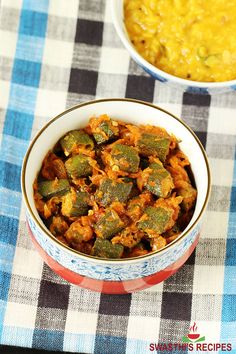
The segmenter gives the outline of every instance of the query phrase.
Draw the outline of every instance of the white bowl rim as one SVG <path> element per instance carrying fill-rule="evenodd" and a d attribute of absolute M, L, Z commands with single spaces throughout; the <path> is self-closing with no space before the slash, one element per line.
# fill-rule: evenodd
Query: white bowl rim
<path fill-rule="evenodd" d="M 103 99 L 98 99 L 85 102 L 78 104 L 67 109 L 50 120 L 41 128 L 31 142 L 28 148 L 23 161 L 21 175 L 21 188 L 25 204 L 29 212 L 31 217 L 42 232 L 48 236 L 52 241 L 57 243 L 59 246 L 73 254 L 79 255 L 79 256 L 88 261 L 89 260 L 100 263 L 104 262 L 108 264 L 116 264 L 136 262 L 140 260 L 154 257 L 157 254 L 164 252 L 169 248 L 173 247 L 177 243 L 178 243 L 193 230 L 198 223 L 206 208 L 209 199 L 211 187 L 211 177 L 208 159 L 205 151 L 199 139 L 190 127 L 184 122 L 173 114 L 158 106 L 141 100 L 126 98 L 105 98 Z M 111 259 L 96 257 L 82 253 L 67 246 L 60 241 L 55 237 L 46 229 L 42 228 L 35 215 L 30 205 L 26 191 L 25 182 L 25 177 L 28 159 L 32 149 L 39 136 L 46 130 L 48 126 L 71 111 L 76 110 L 84 106 L 110 101 L 124 101 L 139 104 L 146 105 L 159 111 L 161 111 L 169 115 L 183 125 L 191 134 L 199 146 L 205 162 L 208 178 L 207 189 L 205 199 L 199 214 L 196 219 L 187 231 L 184 230 L 179 237 L 161 249 L 141 256 L 129 258 L 115 259 Z"/>
<path fill-rule="evenodd" d="M 117 0 L 113 0 L 111 2 L 111 10 L 113 22 L 116 30 L 123 44 L 134 59 L 138 61 L 138 64 L 141 64 L 145 68 L 157 75 L 166 79 L 177 83 L 183 85 L 206 89 L 215 88 L 223 88 L 227 87 L 236 86 L 236 79 L 232 80 L 225 81 L 219 82 L 206 82 L 196 81 L 184 79 L 168 73 L 158 68 L 150 63 L 146 60 L 139 54 L 131 43 L 128 39 L 128 35 L 129 34 L 125 35 L 126 29 L 121 27 L 119 23 L 119 18 L 116 10 L 116 6 Z M 119 1 L 124 1 L 122 0 L 118 0 Z M 122 21 L 123 23 L 123 18 Z"/>

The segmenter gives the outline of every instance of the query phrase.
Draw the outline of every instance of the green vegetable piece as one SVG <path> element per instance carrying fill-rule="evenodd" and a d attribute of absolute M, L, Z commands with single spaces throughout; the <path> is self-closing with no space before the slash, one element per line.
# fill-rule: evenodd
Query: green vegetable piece
<path fill-rule="evenodd" d="M 95 194 L 95 198 L 97 202 L 103 206 L 107 206 L 113 202 L 115 201 L 124 202 L 128 199 L 130 194 L 133 187 L 133 183 L 131 182 L 126 183 L 121 181 L 117 182 L 107 178 L 103 180 L 99 188 Z"/>
<path fill-rule="evenodd" d="M 119 167 L 119 169 L 127 172 L 134 173 L 138 171 L 138 169 L 140 161 L 139 155 L 135 148 L 126 145 L 120 144 L 114 144 L 111 151 L 112 162 Z"/>
<path fill-rule="evenodd" d="M 90 136 L 88 134 L 81 130 L 75 130 L 70 132 L 60 140 L 60 143 L 64 152 L 66 156 L 69 156 L 76 148 L 83 147 L 92 150 L 94 147 L 94 143 Z"/>
<path fill-rule="evenodd" d="M 66 179 L 54 179 L 56 180 L 51 180 L 43 181 L 38 183 L 38 190 L 39 194 L 46 198 L 49 198 L 57 196 L 61 196 L 65 194 L 70 190 L 70 186 L 68 180 Z"/>
<path fill-rule="evenodd" d="M 68 174 L 71 178 L 77 178 L 85 176 L 88 176 L 92 174 L 92 167 L 90 164 L 90 163 L 92 159 L 90 157 L 80 154 L 73 156 L 66 161 L 65 164 L 66 169 Z"/>
<path fill-rule="evenodd" d="M 164 198 L 168 197 L 171 191 L 174 187 L 173 181 L 171 176 L 170 174 L 164 167 L 157 163 L 151 163 L 149 167 L 152 171 L 150 174 L 146 186 L 145 184 L 146 189 L 158 197 L 160 197 Z"/>
<path fill-rule="evenodd" d="M 208 56 L 208 52 L 206 48 L 207 47 L 201 46 L 197 49 L 197 54 L 199 57 L 199 58 L 203 59 L 207 57 Z"/>
<path fill-rule="evenodd" d="M 184 188 L 180 188 L 177 190 L 177 194 L 183 197 L 183 200 L 181 204 L 183 210 L 188 211 L 194 207 L 197 195 L 197 193 L 196 189 L 191 186 L 191 184 L 187 184 L 189 185 Z"/>
<path fill-rule="evenodd" d="M 129 199 L 133 198 L 139 195 L 140 192 L 137 186 L 136 180 L 137 179 L 128 177 L 124 177 L 123 176 L 122 181 L 126 183 L 128 182 L 132 183 L 132 187 L 130 192 L 129 195 Z"/>
<path fill-rule="evenodd" d="M 62 202 L 62 206 L 61 210 L 62 214 L 63 215 L 67 217 L 77 217 L 82 216 L 87 214 L 89 208 L 88 204 L 89 198 L 89 194 L 86 192 L 81 192 L 79 191 L 77 192 L 73 189 L 63 197 Z"/>
<path fill-rule="evenodd" d="M 138 223 L 138 228 L 142 230 L 147 233 L 151 238 L 151 232 L 155 232 L 160 235 L 161 234 L 167 230 L 169 222 L 172 220 L 172 212 L 165 209 L 161 207 L 154 207 L 148 206 L 145 210 L 143 215 Z"/>
<path fill-rule="evenodd" d="M 118 134 L 118 128 L 111 123 L 113 122 L 111 119 L 109 120 L 106 119 L 97 127 L 96 132 L 93 133 L 94 139 L 96 140 L 97 144 L 101 144 L 108 141 L 109 140 Z"/>
<path fill-rule="evenodd" d="M 92 255 L 99 257 L 106 258 L 111 258 L 115 259 L 117 258 L 121 258 L 122 254 L 123 254 L 124 248 L 122 245 L 118 244 L 112 244 L 109 240 L 97 239 L 96 238 L 92 251 Z"/>
<path fill-rule="evenodd" d="M 121 220 L 119 216 L 115 211 L 111 209 L 112 210 L 107 211 L 103 217 L 99 220 L 95 226 L 95 231 L 98 237 L 106 239 L 110 239 L 112 236 L 121 231 L 124 227 L 125 226 L 123 221 Z"/>
<path fill-rule="evenodd" d="M 138 148 L 141 155 L 146 156 L 152 155 L 159 158 L 162 162 L 164 162 L 169 151 L 170 143 L 170 138 L 166 137 L 161 137 L 157 135 L 148 133 L 142 133 L 137 143 Z"/>
<path fill-rule="evenodd" d="M 220 60 L 217 54 L 213 55 L 210 55 L 206 58 L 204 62 L 206 63 L 204 64 L 208 66 L 211 67 L 220 63 Z"/>

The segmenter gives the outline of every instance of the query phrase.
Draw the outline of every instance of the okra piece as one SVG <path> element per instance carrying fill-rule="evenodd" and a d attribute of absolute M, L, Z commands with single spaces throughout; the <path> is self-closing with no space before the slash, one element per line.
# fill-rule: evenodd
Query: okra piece
<path fill-rule="evenodd" d="M 62 196 L 67 193 L 70 189 L 70 187 L 69 183 L 67 179 L 57 179 L 53 180 L 42 181 L 38 183 L 38 191 L 40 195 L 46 198 L 49 198 L 57 196 Z"/>
<path fill-rule="evenodd" d="M 97 144 L 101 144 L 109 140 L 114 135 L 110 125 L 108 122 L 105 122 L 100 124 L 99 129 L 100 132 L 99 132 L 93 134 L 95 141 L 96 139 Z"/>
<path fill-rule="evenodd" d="M 96 139 L 97 144 L 101 144 L 113 138 L 118 135 L 119 131 L 117 122 L 111 120 L 107 115 L 103 115 L 98 118 L 92 118 L 90 121 L 90 125 L 95 141 Z"/>
<path fill-rule="evenodd" d="M 102 182 L 97 191 L 95 194 L 95 198 L 97 202 L 103 206 L 107 206 L 113 202 L 116 201 L 122 202 L 126 202 L 129 197 L 130 194 L 133 187 L 133 183 L 131 182 L 126 183 L 122 181 L 115 181 L 111 179 L 105 178 Z"/>
<path fill-rule="evenodd" d="M 91 175 L 92 173 L 92 167 L 90 164 L 91 161 L 92 163 L 92 159 L 90 157 L 80 154 L 79 154 L 69 158 L 65 163 L 65 166 L 68 174 L 72 179 Z"/>
<path fill-rule="evenodd" d="M 170 138 L 166 137 L 164 137 L 149 133 L 142 133 L 140 137 L 137 142 L 137 145 L 139 149 L 140 154 L 144 156 L 147 156 L 152 155 L 159 158 L 162 162 L 164 162 L 169 151 L 170 143 Z"/>
<path fill-rule="evenodd" d="M 140 160 L 139 155 L 136 149 L 133 147 L 121 144 L 114 144 L 111 151 L 112 165 L 116 165 L 118 166 L 120 170 L 132 173 L 134 173 L 138 171 Z"/>
<path fill-rule="evenodd" d="M 138 223 L 138 228 L 142 230 L 147 233 L 151 238 L 153 233 L 154 235 L 155 233 L 159 235 L 161 234 L 167 230 L 171 220 L 172 220 L 172 216 L 173 212 L 165 209 L 161 207 L 152 207 L 150 206 L 145 209 L 144 213 Z"/>
<path fill-rule="evenodd" d="M 137 186 L 136 179 L 135 179 L 128 177 L 123 177 L 122 180 L 123 182 L 128 183 L 132 183 L 132 187 L 130 192 L 129 195 L 129 199 L 133 198 L 139 195 L 139 190 Z"/>
<path fill-rule="evenodd" d="M 68 156 L 79 147 L 83 147 L 92 150 L 94 147 L 94 143 L 90 136 L 88 134 L 81 130 L 74 130 L 72 131 L 71 131 L 60 140 L 60 143 L 63 150 L 66 156 Z"/>
<path fill-rule="evenodd" d="M 95 256 L 105 258 L 121 258 L 122 254 L 123 254 L 124 248 L 122 245 L 118 244 L 112 244 L 109 240 L 97 239 L 96 238 L 92 251 L 92 255 Z"/>
<path fill-rule="evenodd" d="M 114 235 L 119 232 L 125 227 L 124 222 L 120 219 L 119 215 L 112 209 L 107 211 L 103 217 L 96 223 L 95 228 L 95 233 L 96 233 L 98 237 L 105 239 L 109 239 Z"/>
<path fill-rule="evenodd" d="M 189 185 L 184 188 L 180 188 L 177 190 L 177 194 L 183 197 L 183 200 L 181 204 L 183 210 L 188 211 L 193 208 L 194 204 L 195 206 L 195 201 L 197 196 L 197 192 L 196 189 L 191 186 L 191 184 L 187 184 Z"/>
<path fill-rule="evenodd" d="M 171 191 L 174 187 L 173 181 L 171 176 L 170 174 L 164 167 L 157 163 L 151 163 L 148 169 L 149 170 L 151 169 L 145 188 L 158 197 L 160 197 L 164 198 L 168 197 Z M 146 173 L 145 169 L 143 173 Z"/>
<path fill-rule="evenodd" d="M 129 200 L 127 207 L 127 215 L 134 221 L 140 220 L 139 219 L 143 213 L 144 208 L 149 205 L 153 202 L 153 199 L 151 193 L 147 192 L 144 193 L 139 195 Z"/>
<path fill-rule="evenodd" d="M 62 199 L 62 206 L 61 211 L 62 215 L 66 216 L 67 217 L 77 217 L 82 216 L 87 214 L 89 207 L 88 203 L 89 199 L 89 194 L 86 192 L 76 191 L 72 188 L 71 191 L 65 195 Z"/>

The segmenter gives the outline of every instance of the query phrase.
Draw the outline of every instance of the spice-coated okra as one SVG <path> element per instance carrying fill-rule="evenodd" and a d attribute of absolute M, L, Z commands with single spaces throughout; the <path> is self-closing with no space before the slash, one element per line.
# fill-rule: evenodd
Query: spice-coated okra
<path fill-rule="evenodd" d="M 89 207 L 88 203 L 89 199 L 89 194 L 86 192 L 76 191 L 75 189 L 71 189 L 71 191 L 64 196 L 62 198 L 62 204 L 61 211 L 62 215 L 66 216 L 67 217 L 78 217 L 87 214 Z"/>
<path fill-rule="evenodd" d="M 133 182 L 114 181 L 111 179 L 105 178 L 102 182 L 95 195 L 96 201 L 102 205 L 103 206 L 107 206 L 111 204 L 112 202 L 117 201 L 122 202 L 126 202 L 129 197 L 131 191 L 133 187 Z"/>
<path fill-rule="evenodd" d="M 112 244 L 109 240 L 101 239 L 97 238 L 95 242 L 92 251 L 92 255 L 103 258 L 112 258 L 114 259 L 121 258 L 124 248 L 121 244 Z"/>
<path fill-rule="evenodd" d="M 93 134 L 94 139 L 95 139 L 97 144 L 101 144 L 107 142 L 119 134 L 118 123 L 106 115 L 102 115 L 98 118 L 91 118 L 90 123 L 90 127 Z"/>
<path fill-rule="evenodd" d="M 93 149 L 94 147 L 94 143 L 91 137 L 86 133 L 82 130 L 73 130 L 66 134 L 60 141 L 60 143 L 64 152 L 66 156 L 68 156 L 77 149 L 81 147 L 89 149 Z"/>
<path fill-rule="evenodd" d="M 68 192 L 70 188 L 69 181 L 66 179 L 57 179 L 57 178 L 54 180 L 48 180 L 42 181 L 38 183 L 38 190 L 39 194 L 46 198 L 49 198 L 57 196 L 61 196 Z"/>
<path fill-rule="evenodd" d="M 157 207 L 148 206 L 144 211 L 144 213 L 138 223 L 138 227 L 149 235 L 149 237 L 153 237 L 151 236 L 156 233 L 158 236 L 167 230 L 169 225 L 172 218 L 172 214 L 173 212 L 160 207 L 155 208 Z"/>
<path fill-rule="evenodd" d="M 148 168 L 149 174 L 147 182 L 145 186 L 147 190 L 148 190 L 158 197 L 160 197 L 167 198 L 174 186 L 172 178 L 169 172 L 164 168 L 162 164 L 155 163 L 155 162 L 150 164 Z M 147 170 L 144 170 L 145 174 Z"/>
<path fill-rule="evenodd" d="M 138 171 L 139 164 L 140 162 L 140 158 L 137 150 L 133 147 L 127 145 L 119 144 L 114 144 L 111 151 L 111 158 L 112 166 L 118 166 L 120 170 L 126 171 L 127 172 L 134 173 Z"/>
<path fill-rule="evenodd" d="M 154 134 L 148 133 L 142 133 L 140 137 L 137 142 L 137 145 L 139 149 L 140 154 L 144 156 L 153 156 L 157 157 L 163 162 L 164 162 L 169 151 L 170 145 L 170 138 L 166 137 L 162 137 Z"/>
<path fill-rule="evenodd" d="M 88 176 L 92 174 L 92 168 L 91 163 L 92 159 L 89 157 L 82 154 L 78 154 L 71 157 L 65 162 L 65 166 L 68 174 L 72 179 L 80 178 L 78 177 Z"/>
<path fill-rule="evenodd" d="M 96 223 L 95 228 L 95 232 L 98 237 L 106 239 L 109 239 L 114 235 L 122 230 L 125 226 L 124 222 L 121 219 L 115 210 L 111 209 L 105 213 L 105 215 Z"/>

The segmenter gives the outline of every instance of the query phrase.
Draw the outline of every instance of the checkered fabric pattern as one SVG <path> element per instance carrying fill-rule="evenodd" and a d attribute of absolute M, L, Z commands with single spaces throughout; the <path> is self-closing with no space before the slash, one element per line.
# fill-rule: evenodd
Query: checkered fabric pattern
<path fill-rule="evenodd" d="M 1 135 L 0 178 L 0 344 L 51 350 L 103 354 L 145 353 L 150 351 L 149 343 L 178 342 L 188 333 L 189 327 L 195 320 L 201 334 L 205 336 L 208 343 L 230 342 L 234 348 L 232 352 L 236 353 L 236 155 L 236 92 L 213 96 L 199 96 L 181 92 L 153 79 L 134 63 L 118 38 L 111 21 L 110 0 L 1 0 L 0 21 L 0 127 Z M 83 101 L 104 97 L 129 97 L 153 102 L 179 116 L 189 124 L 200 138 L 208 153 L 213 179 L 212 191 L 199 244 L 195 252 L 179 272 L 166 281 L 147 290 L 127 295 L 100 295 L 69 284 L 58 277 L 45 265 L 31 243 L 25 223 L 25 215 L 20 186 L 20 176 L 22 160 L 30 140 L 46 121 L 66 108 Z"/>

